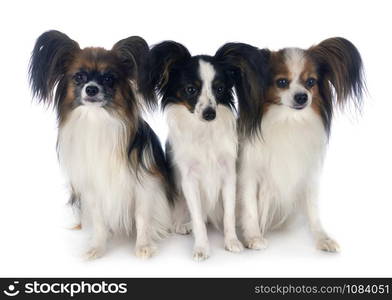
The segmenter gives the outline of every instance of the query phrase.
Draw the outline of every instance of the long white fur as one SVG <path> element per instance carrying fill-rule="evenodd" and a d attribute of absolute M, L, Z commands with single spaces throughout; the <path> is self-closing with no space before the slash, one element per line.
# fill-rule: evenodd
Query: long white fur
<path fill-rule="evenodd" d="M 299 110 L 291 109 L 294 93 L 307 92 L 299 82 L 299 76 L 303 68 L 304 58 L 302 52 L 298 49 L 291 49 L 286 51 L 286 64 L 290 70 L 292 77 L 289 90 L 282 91 L 280 95 L 282 105 L 271 105 L 263 117 L 261 124 L 261 137 L 249 138 L 243 138 L 240 144 L 238 179 L 238 193 L 239 197 L 241 222 L 246 246 L 253 249 L 261 249 L 266 247 L 267 243 L 264 236 L 267 231 L 282 225 L 297 207 L 304 207 L 309 221 L 311 230 L 315 236 L 318 248 L 328 251 L 338 251 L 338 244 L 328 237 L 321 225 L 316 207 L 318 194 L 319 179 L 327 144 L 327 135 L 320 116 L 311 107 L 311 94 L 308 92 L 309 101 L 306 108 Z"/>
<path fill-rule="evenodd" d="M 122 120 L 98 105 L 80 105 L 71 112 L 64 125 L 59 128 L 58 147 L 59 160 L 72 188 L 81 199 L 82 213 L 83 222 L 91 222 L 93 232 L 90 250 L 87 253 L 88 258 L 95 258 L 100 256 L 104 253 L 108 237 L 110 232 L 131 234 L 134 222 L 137 230 L 136 245 L 136 255 L 143 257 L 149 257 L 154 250 L 153 240 L 167 233 L 171 225 L 170 211 L 162 184 L 154 177 L 142 171 L 138 174 L 140 181 L 136 178 L 135 172 L 129 164 L 127 153 L 128 139 L 129 134 L 126 125 Z"/>
<path fill-rule="evenodd" d="M 232 111 L 227 107 L 216 103 L 211 86 L 215 72 L 211 64 L 201 60 L 199 64 L 200 76 L 203 81 L 202 90 L 194 113 L 191 113 L 184 105 L 169 105 L 165 110 L 169 129 L 168 141 L 172 149 L 172 157 L 174 164 L 176 181 L 182 194 L 175 207 L 176 232 L 185 233 L 190 229 L 184 229 L 187 221 L 185 217 L 189 209 L 192 222 L 192 228 L 195 239 L 195 243 L 193 256 L 195 260 L 205 260 L 209 255 L 209 244 L 207 235 L 206 222 L 209 221 L 218 227 L 223 222 L 226 249 L 237 252 L 242 250 L 242 246 L 237 237 L 235 227 L 236 164 L 237 152 L 237 142 L 236 119 Z M 212 121 L 203 121 L 201 116 L 202 110 L 208 106 L 216 107 L 216 119 Z"/>

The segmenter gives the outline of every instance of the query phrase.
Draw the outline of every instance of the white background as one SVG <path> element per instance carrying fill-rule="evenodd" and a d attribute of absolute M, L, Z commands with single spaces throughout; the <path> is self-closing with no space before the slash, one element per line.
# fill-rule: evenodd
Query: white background
<path fill-rule="evenodd" d="M 0 116 L 0 276 L 260 276 L 392 276 L 392 255 L 391 132 L 392 99 L 390 95 L 391 85 L 391 9 L 386 1 L 217 1 L 77 1 L 3 1 L 0 8 L 1 13 L 0 80 L 1 87 Z M 170 38 L 185 44 L 193 54 L 213 54 L 221 44 L 231 41 L 239 41 L 273 49 L 289 46 L 308 47 L 328 37 L 343 36 L 352 41 L 360 50 L 365 64 L 369 94 L 365 98 L 365 107 L 362 116 L 347 114 L 335 119 L 323 176 L 320 200 L 322 220 L 328 232 L 342 245 L 341 254 L 325 254 L 316 250 L 305 223 L 300 220 L 293 227 L 269 235 L 270 248 L 259 252 L 247 250 L 240 254 L 232 254 L 223 250 L 223 237 L 214 231 L 210 235 L 212 251 L 209 261 L 197 263 L 191 259 L 192 237 L 173 236 L 161 243 L 158 255 L 148 261 L 141 261 L 134 256 L 132 243 L 128 241 L 113 241 L 107 255 L 97 261 L 86 262 L 81 259 L 87 240 L 86 233 L 68 230 L 65 214 L 68 195 L 59 169 L 55 150 L 56 136 L 56 121 L 54 112 L 32 102 L 26 74 L 29 57 L 35 41 L 40 34 L 49 29 L 58 29 L 77 41 L 82 46 L 101 46 L 109 48 L 117 41 L 131 35 L 141 35 L 151 45 Z M 163 139 L 166 133 L 162 117 L 159 113 L 152 124 Z"/>

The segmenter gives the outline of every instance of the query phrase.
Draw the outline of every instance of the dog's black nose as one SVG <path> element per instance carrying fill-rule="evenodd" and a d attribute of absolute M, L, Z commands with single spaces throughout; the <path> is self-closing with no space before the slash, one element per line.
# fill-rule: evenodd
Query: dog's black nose
<path fill-rule="evenodd" d="M 214 108 L 210 107 L 209 107 L 205 109 L 202 114 L 203 119 L 207 120 L 205 121 L 210 121 L 215 119 L 216 115 L 216 112 Z"/>
<path fill-rule="evenodd" d="M 303 93 L 299 93 L 294 96 L 294 98 L 295 102 L 299 105 L 303 105 L 307 102 L 308 98 L 307 94 Z"/>
<path fill-rule="evenodd" d="M 91 86 L 87 86 L 86 88 L 86 92 L 88 96 L 92 97 L 96 95 L 97 93 L 98 95 L 99 90 L 97 86 L 89 85 Z"/>

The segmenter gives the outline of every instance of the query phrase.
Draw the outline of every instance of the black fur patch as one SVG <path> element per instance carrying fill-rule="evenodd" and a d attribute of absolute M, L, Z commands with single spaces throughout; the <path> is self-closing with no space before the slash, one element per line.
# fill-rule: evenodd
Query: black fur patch
<path fill-rule="evenodd" d="M 234 83 L 239 103 L 239 132 L 244 135 L 248 136 L 252 136 L 259 133 L 261 120 L 264 97 L 264 93 L 267 77 L 269 52 L 261 51 L 257 48 L 247 44 L 241 43 L 228 43 L 219 48 L 215 56 L 224 63 L 229 66 L 233 74 Z"/>
<path fill-rule="evenodd" d="M 128 151 L 129 156 L 135 151 L 137 156 L 137 160 L 138 166 L 136 166 L 136 172 L 140 166 L 144 171 L 145 171 L 156 176 L 155 172 L 158 171 L 163 178 L 165 185 L 167 197 L 169 201 L 173 201 L 174 184 L 172 170 L 171 166 L 167 162 L 160 142 L 158 137 L 147 123 L 143 120 L 141 120 L 138 125 L 138 128 L 132 142 L 129 146 Z M 156 166 L 157 170 L 152 170 L 150 166 L 146 165 L 144 157 L 148 156 L 152 164 Z"/>
<path fill-rule="evenodd" d="M 149 102 L 151 106 L 155 106 L 157 104 L 155 92 L 156 92 L 162 95 L 166 94 L 167 85 L 171 71 L 172 66 L 176 64 L 181 64 L 186 60 L 191 58 L 189 51 L 182 45 L 173 41 L 166 41 L 154 46 L 150 51 L 144 65 L 141 76 L 141 81 L 139 89 L 145 99 Z"/>

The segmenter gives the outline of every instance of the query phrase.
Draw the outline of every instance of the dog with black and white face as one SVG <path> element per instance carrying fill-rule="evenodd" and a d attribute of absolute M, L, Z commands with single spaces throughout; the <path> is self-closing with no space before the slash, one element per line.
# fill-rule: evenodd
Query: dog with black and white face
<path fill-rule="evenodd" d="M 144 77 L 141 91 L 148 99 L 155 100 L 154 90 L 158 92 L 162 97 L 161 105 L 165 113 L 169 129 L 166 147 L 166 155 L 174 171 L 175 180 L 177 184 L 178 199 L 175 203 L 174 218 L 176 233 L 185 234 L 193 231 L 195 242 L 193 258 L 199 261 L 208 258 L 210 252 L 206 226 L 206 222 L 210 222 L 220 229 L 223 224 L 225 244 L 226 249 L 233 252 L 240 252 L 243 248 L 237 237 L 235 226 L 237 135 L 236 117 L 232 91 L 233 85 L 239 75 L 233 71 L 233 66 L 227 62 L 225 55 L 219 50 L 215 56 L 192 56 L 184 46 L 176 42 L 168 41 L 154 46 L 150 51 L 148 60 L 147 72 Z"/>
<path fill-rule="evenodd" d="M 253 249 L 261 249 L 266 247 L 265 234 L 270 230 L 278 227 L 284 223 L 298 207 L 302 208 L 307 216 L 318 249 L 331 252 L 339 251 L 339 244 L 328 235 L 321 224 L 317 209 L 317 200 L 320 175 L 326 150 L 334 110 L 343 107 L 352 101 L 356 106 L 360 105 L 364 83 L 361 57 L 356 47 L 345 38 L 330 38 L 308 49 L 286 48 L 275 52 L 265 49 L 259 50 L 259 78 L 250 84 L 259 86 L 258 97 L 253 98 L 257 102 L 251 102 L 250 117 L 240 117 L 240 121 L 247 124 L 251 130 L 241 136 L 240 151 L 238 165 L 238 191 L 240 206 L 240 220 L 246 247 Z M 242 45 L 233 43 L 223 46 L 224 50 L 239 56 L 242 52 Z"/>
<path fill-rule="evenodd" d="M 88 258 L 98 258 L 104 254 L 110 233 L 122 233 L 129 234 L 136 230 L 136 255 L 143 258 L 151 257 L 155 249 L 153 241 L 169 232 L 171 225 L 171 214 L 168 200 L 171 192 L 170 175 L 159 140 L 147 123 L 141 118 L 141 106 L 135 94 L 142 62 L 148 52 L 148 45 L 141 37 L 130 37 L 115 44 L 111 50 L 100 48 L 89 48 L 81 49 L 77 43 L 61 32 L 49 31 L 39 36 L 32 54 L 30 69 L 30 79 L 34 95 L 46 103 L 54 104 L 58 114 L 59 127 L 57 148 L 60 164 L 67 177 L 71 193 L 70 203 L 80 211 L 81 223 L 92 225 L 92 237 L 90 247 L 86 254 Z"/>

